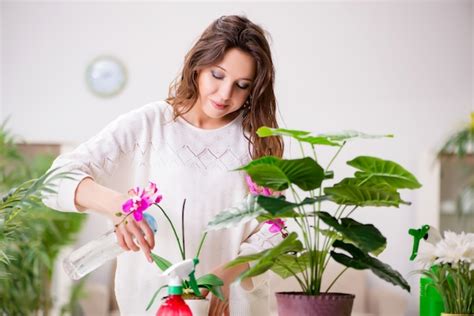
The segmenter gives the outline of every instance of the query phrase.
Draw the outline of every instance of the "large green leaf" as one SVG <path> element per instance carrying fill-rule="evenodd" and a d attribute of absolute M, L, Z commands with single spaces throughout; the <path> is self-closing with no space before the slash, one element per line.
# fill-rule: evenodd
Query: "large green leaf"
<path fill-rule="evenodd" d="M 259 137 L 280 136 L 288 136 L 293 137 L 295 138 L 301 136 L 308 135 L 311 133 L 307 131 L 294 130 L 279 128 L 270 128 L 265 126 L 261 126 L 256 132 Z"/>
<path fill-rule="evenodd" d="M 167 260 L 166 259 L 151 252 L 151 256 L 153 260 L 160 270 L 164 271 L 169 268 L 172 264 Z"/>
<path fill-rule="evenodd" d="M 351 130 L 333 134 L 320 134 L 312 135 L 310 132 L 298 130 L 294 130 L 278 128 L 271 128 L 264 126 L 257 129 L 257 134 L 259 137 L 280 136 L 288 136 L 298 140 L 298 141 L 305 142 L 309 143 L 313 145 L 318 145 L 341 146 L 343 142 L 351 139 L 358 138 L 364 138 L 366 139 L 375 138 L 394 137 L 390 134 L 386 135 L 373 135 L 367 134 L 360 132 Z"/>
<path fill-rule="evenodd" d="M 305 191 L 313 190 L 319 188 L 325 176 L 324 170 L 316 161 L 309 157 L 298 159 L 287 160 L 278 158 L 273 156 L 267 156 L 255 160 L 237 170 L 245 170 L 258 185 L 280 191 L 287 189 L 293 183 Z"/>
<path fill-rule="evenodd" d="M 340 205 L 371 206 L 393 206 L 398 207 L 400 203 L 409 205 L 411 203 L 401 200 L 400 195 L 395 189 L 386 184 L 379 184 L 372 186 L 361 186 L 351 179 L 345 179 L 332 187 L 325 188 L 324 191 L 329 198 L 331 200 Z"/>
<path fill-rule="evenodd" d="M 196 280 L 198 285 L 205 285 L 216 286 L 220 286 L 224 285 L 224 283 L 220 278 L 213 274 L 207 274 L 200 277 Z"/>
<path fill-rule="evenodd" d="M 305 252 L 300 255 L 284 254 L 278 257 L 275 263 L 271 269 L 274 272 L 284 279 L 294 275 L 303 271 L 307 269 L 310 263 L 310 252 Z"/>
<path fill-rule="evenodd" d="M 331 250 L 331 257 L 336 261 L 348 267 L 360 270 L 369 269 L 380 278 L 393 284 L 401 287 L 409 292 L 410 291 L 410 287 L 406 280 L 402 277 L 400 273 L 394 270 L 388 265 L 362 251 L 353 244 L 345 243 L 337 239 L 333 244 L 333 246 L 336 250 L 341 249 L 347 252 L 351 256 Z"/>
<path fill-rule="evenodd" d="M 249 255 L 258 259 L 252 260 L 257 262 L 251 267 L 239 276 L 239 278 L 246 278 L 256 276 L 261 274 L 269 270 L 275 265 L 275 261 L 281 256 L 290 252 L 298 252 L 302 250 L 303 246 L 301 242 L 297 239 L 297 235 L 295 232 L 291 232 L 282 242 L 272 248 L 263 251 L 259 253 L 254 255 Z M 244 261 L 239 257 L 228 263 L 226 267 L 232 267 L 242 263 L 252 261 L 247 259 L 252 257 L 246 256 L 245 261 Z"/>
<path fill-rule="evenodd" d="M 386 247 L 386 239 L 374 225 L 370 224 L 362 224 L 350 218 L 343 218 L 339 220 L 326 212 L 318 212 L 318 215 L 321 220 L 329 226 L 333 228 L 341 234 L 345 240 L 355 244 L 363 250 L 369 252 L 376 254 L 380 254 Z"/>
<path fill-rule="evenodd" d="M 392 161 L 380 159 L 380 158 L 365 156 L 360 156 L 346 163 L 349 165 L 360 170 L 362 170 L 355 173 L 356 178 L 362 179 L 362 184 L 366 181 L 370 180 L 385 183 L 396 189 L 400 189 L 404 188 L 413 189 L 420 188 L 421 184 L 417 180 L 414 175 L 398 164 Z"/>
<path fill-rule="evenodd" d="M 374 135 L 364 133 L 352 130 L 348 130 L 339 133 L 331 134 L 320 134 L 315 136 L 319 137 L 323 137 L 333 142 L 339 142 L 346 141 L 352 139 L 358 138 L 367 139 L 387 138 L 392 138 L 393 136 L 392 134 Z"/>
<path fill-rule="evenodd" d="M 250 194 L 237 204 L 220 212 L 209 222 L 206 230 L 208 231 L 231 227 L 243 222 L 251 220 L 259 216 L 268 213 L 258 205 L 256 197 Z"/>
<path fill-rule="evenodd" d="M 293 130 L 278 128 L 271 128 L 264 126 L 257 129 L 257 134 L 259 137 L 280 136 L 288 136 L 293 138 L 299 141 L 309 143 L 313 145 L 323 145 L 336 146 L 340 146 L 340 144 L 335 142 L 331 142 L 328 138 L 320 136 L 312 136 L 310 132 L 297 130 Z"/>
<path fill-rule="evenodd" d="M 261 195 L 257 197 L 257 203 L 264 209 L 272 215 L 279 218 L 281 214 L 290 214 L 290 211 L 294 216 L 298 216 L 298 214 L 291 211 L 295 208 L 306 205 L 311 205 L 320 201 L 323 201 L 327 199 L 325 196 L 314 198 L 306 198 L 300 203 L 295 203 L 286 201 L 284 196 L 278 197 L 269 197 Z"/>

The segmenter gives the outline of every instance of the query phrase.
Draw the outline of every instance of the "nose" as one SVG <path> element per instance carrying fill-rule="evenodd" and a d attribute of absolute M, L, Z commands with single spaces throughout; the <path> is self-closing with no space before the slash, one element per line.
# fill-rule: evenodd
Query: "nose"
<path fill-rule="evenodd" d="M 227 101 L 231 98 L 233 89 L 233 83 L 228 82 L 224 82 L 220 85 L 219 90 L 219 94 L 223 101 Z"/>

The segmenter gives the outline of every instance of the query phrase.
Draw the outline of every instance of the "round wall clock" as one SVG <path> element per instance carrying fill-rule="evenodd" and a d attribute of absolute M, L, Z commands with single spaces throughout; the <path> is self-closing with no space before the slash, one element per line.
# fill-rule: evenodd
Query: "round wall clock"
<path fill-rule="evenodd" d="M 102 97 L 111 97 L 116 95 L 122 91 L 127 81 L 127 73 L 124 66 L 117 58 L 110 56 L 100 56 L 92 61 L 87 68 L 86 73 L 86 80 L 88 88 L 96 95 Z"/>

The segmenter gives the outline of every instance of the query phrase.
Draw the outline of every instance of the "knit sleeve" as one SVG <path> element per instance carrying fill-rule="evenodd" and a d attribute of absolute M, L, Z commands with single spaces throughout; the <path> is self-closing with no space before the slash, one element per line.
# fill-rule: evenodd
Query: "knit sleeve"
<path fill-rule="evenodd" d="M 62 177 L 52 182 L 55 193 L 48 194 L 43 197 L 43 203 L 53 209 L 70 212 L 78 211 L 75 204 L 75 195 L 77 187 L 82 180 L 89 177 L 95 180 L 111 175 L 117 167 L 120 156 L 134 150 L 136 144 L 146 138 L 149 127 L 152 123 L 150 111 L 147 111 L 147 107 L 143 107 L 122 115 L 107 125 L 103 130 L 71 152 L 62 154 L 55 159 L 50 169 L 54 170 L 52 175 L 64 172 L 70 172 L 67 177 Z"/>
<path fill-rule="evenodd" d="M 257 220 L 253 220 L 249 225 L 253 228 L 253 232 L 241 243 L 239 251 L 239 255 L 246 255 L 255 253 L 260 252 L 273 247 L 282 241 L 282 235 L 279 233 L 272 233 L 269 229 L 271 225 L 266 223 L 258 223 Z"/>

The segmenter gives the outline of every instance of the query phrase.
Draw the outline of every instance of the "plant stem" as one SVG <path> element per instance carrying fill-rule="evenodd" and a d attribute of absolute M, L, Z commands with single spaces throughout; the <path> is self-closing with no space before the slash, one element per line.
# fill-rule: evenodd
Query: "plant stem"
<path fill-rule="evenodd" d="M 159 204 L 155 203 L 155 204 L 162 212 L 168 221 L 171 226 L 172 229 L 178 244 L 181 255 L 183 260 L 185 260 L 185 258 L 183 250 L 180 242 L 179 237 L 174 226 L 172 222 L 165 211 L 164 210 Z"/>
<path fill-rule="evenodd" d="M 348 217 L 358 208 L 357 204 L 353 209 L 349 211 L 349 213 L 344 217 Z M 342 212 L 341 215 L 342 217 Z"/>
<path fill-rule="evenodd" d="M 201 250 L 202 247 L 205 239 L 206 239 L 207 233 L 208 232 L 205 232 L 202 237 L 200 242 L 196 256 L 196 258 L 200 258 L 199 257 Z"/>
<path fill-rule="evenodd" d="M 307 237 L 307 232 L 305 228 L 304 222 L 305 216 L 304 217 L 304 212 L 301 211 L 301 207 L 297 207 L 296 209 L 298 213 L 302 216 L 301 224 L 297 218 L 298 217 L 293 217 L 293 218 L 295 222 L 301 230 L 303 234 L 303 240 L 307 249 L 311 249 L 311 246 Z M 300 202 L 299 201 L 299 198 L 296 192 L 292 186 L 290 184 L 290 189 L 293 194 L 296 203 Z M 304 269 L 303 274 L 305 274 L 305 280 L 308 280 L 307 271 L 305 270 Z"/>
<path fill-rule="evenodd" d="M 304 282 L 300 279 L 294 271 L 286 265 L 282 263 L 278 258 L 275 263 L 278 264 L 289 271 L 296 279 L 300 285 L 301 288 L 303 292 L 305 292 L 307 291 L 307 287 L 306 287 Z"/>
<path fill-rule="evenodd" d="M 181 214 L 181 219 L 182 237 L 182 241 L 183 257 L 183 261 L 186 257 L 185 240 L 185 232 L 184 219 L 185 211 L 186 199 L 184 199 L 183 202 Z"/>
<path fill-rule="evenodd" d="M 326 291 L 327 294 L 331 288 L 339 278 L 348 268 L 349 267 L 345 267 L 335 278 L 328 287 Z"/>
<path fill-rule="evenodd" d="M 339 154 L 346 143 L 346 141 L 344 141 L 337 151 L 336 153 L 330 161 L 328 165 L 327 166 L 325 171 L 328 171 L 330 166 L 331 166 L 334 161 L 338 155 Z"/>

